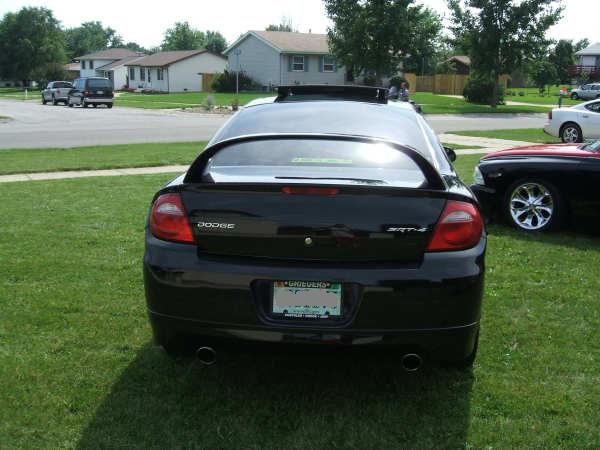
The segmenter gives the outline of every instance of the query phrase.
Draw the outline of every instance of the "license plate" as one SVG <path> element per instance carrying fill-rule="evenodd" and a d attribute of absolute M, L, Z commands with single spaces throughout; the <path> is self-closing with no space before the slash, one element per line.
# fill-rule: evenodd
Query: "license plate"
<path fill-rule="evenodd" d="M 100 95 L 104 94 L 104 91 L 98 91 L 96 92 L 99 96 Z"/>
<path fill-rule="evenodd" d="M 273 291 L 272 313 L 281 315 L 291 318 L 319 318 L 323 319 L 341 317 L 341 306 L 342 288 L 341 283 L 321 282 L 291 281 L 275 281 Z"/>

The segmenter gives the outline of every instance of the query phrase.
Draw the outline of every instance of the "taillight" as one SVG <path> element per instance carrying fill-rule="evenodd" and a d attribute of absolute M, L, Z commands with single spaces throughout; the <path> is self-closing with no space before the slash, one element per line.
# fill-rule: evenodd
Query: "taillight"
<path fill-rule="evenodd" d="M 551 120 L 552 120 L 552 111 L 549 111 L 548 114 L 548 119 Z"/>
<path fill-rule="evenodd" d="M 195 242 L 190 224 L 181 200 L 181 196 L 177 193 L 172 193 L 159 196 L 153 204 L 150 216 L 150 229 L 152 234 L 156 237 L 163 240 L 187 243 L 193 243 Z"/>
<path fill-rule="evenodd" d="M 287 186 L 282 188 L 282 192 L 287 194 L 310 195 L 336 195 L 340 192 L 338 188 L 331 188 L 309 187 L 291 187 Z"/>
<path fill-rule="evenodd" d="M 428 247 L 428 251 L 447 251 L 467 249 L 475 246 L 481 238 L 483 230 L 483 221 L 481 215 L 476 207 L 470 203 L 455 201 L 449 201 L 441 215 L 431 240 Z"/>

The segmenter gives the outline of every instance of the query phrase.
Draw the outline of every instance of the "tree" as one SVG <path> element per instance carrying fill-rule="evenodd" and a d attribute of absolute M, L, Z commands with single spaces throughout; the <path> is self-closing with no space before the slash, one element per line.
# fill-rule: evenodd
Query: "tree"
<path fill-rule="evenodd" d="M 404 59 L 402 68 L 406 72 L 413 72 L 419 74 L 430 74 L 435 73 L 435 69 L 437 65 L 440 54 L 444 54 L 445 49 L 443 40 L 432 40 L 432 37 L 440 36 L 443 26 L 440 17 L 434 12 L 428 8 L 418 8 L 414 13 L 416 20 L 414 24 L 412 50 L 408 56 Z"/>
<path fill-rule="evenodd" d="M 562 83 L 566 83 L 570 81 L 569 67 L 575 64 L 575 52 L 572 40 L 567 40 L 561 39 L 556 44 L 548 56 L 548 62 L 553 64 L 556 70 L 552 72 L 556 74 L 556 79 L 549 82 L 548 84 L 554 81 L 559 81 Z M 534 64 L 534 71 L 541 66 Z M 531 74 L 533 79 L 533 74 Z"/>
<path fill-rule="evenodd" d="M 548 59 L 542 59 L 533 63 L 530 73 L 530 76 L 535 85 L 539 90 L 540 93 L 542 93 L 547 85 L 554 83 L 558 77 L 558 72 L 556 66 Z"/>
<path fill-rule="evenodd" d="M 32 80 L 40 81 L 48 79 L 48 75 L 55 70 L 57 64 L 63 64 L 66 60 L 64 48 L 64 34 L 49 8 L 25 7 L 16 13 L 7 13 L 0 23 L 0 78 L 20 80 L 26 85 Z"/>
<path fill-rule="evenodd" d="M 381 80 L 384 75 L 394 75 L 404 61 L 414 65 L 421 63 L 420 55 L 433 53 L 434 44 L 438 39 L 441 26 L 437 17 L 421 5 L 414 5 L 414 0 L 366 0 L 359 2 L 352 0 L 325 0 L 326 11 L 334 26 L 328 30 L 328 34 L 332 52 L 339 61 L 356 75 L 366 72 L 374 75 L 377 84 L 381 84 Z"/>
<path fill-rule="evenodd" d="M 139 45 L 138 43 L 134 42 L 126 42 L 122 47 L 133 51 L 147 54 L 151 52 L 147 49 Z"/>
<path fill-rule="evenodd" d="M 106 49 L 110 47 L 121 47 L 123 44 L 122 38 L 117 34 L 115 30 L 109 27 L 104 28 L 101 22 L 95 21 L 82 23 L 81 26 L 65 30 L 67 53 L 70 58 L 74 58 L 97 51 Z"/>
<path fill-rule="evenodd" d="M 542 48 L 547 48 L 549 44 L 545 37 L 545 31 L 560 20 L 563 8 L 555 5 L 558 0 L 447 0 L 453 23 L 452 30 L 455 37 L 468 48 L 472 63 L 471 68 L 480 78 L 489 80 L 494 85 L 490 103 L 492 107 L 497 107 L 499 96 L 498 81 L 501 74 L 509 73 L 522 66 L 527 59 Z"/>
<path fill-rule="evenodd" d="M 574 44 L 574 52 L 578 52 L 590 46 L 590 42 L 589 39 L 585 38 L 581 40 Z"/>
<path fill-rule="evenodd" d="M 221 54 L 227 47 L 227 42 L 223 35 L 217 31 L 206 31 L 205 38 L 204 47 L 208 50 L 212 52 L 217 54 Z"/>
<path fill-rule="evenodd" d="M 190 50 L 203 48 L 205 44 L 205 34 L 199 30 L 193 29 L 187 21 L 185 22 L 179 22 L 175 23 L 174 27 L 169 29 L 165 33 L 161 47 L 163 51 L 176 50 Z"/>
<path fill-rule="evenodd" d="M 298 30 L 293 27 L 293 24 L 291 19 L 284 16 L 282 19 L 280 24 L 272 24 L 268 25 L 265 29 L 265 31 L 272 31 L 293 32 L 297 32 Z"/>

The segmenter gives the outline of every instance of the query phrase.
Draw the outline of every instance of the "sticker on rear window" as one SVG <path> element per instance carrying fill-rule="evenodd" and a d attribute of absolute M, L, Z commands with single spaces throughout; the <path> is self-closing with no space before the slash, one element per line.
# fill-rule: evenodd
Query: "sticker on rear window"
<path fill-rule="evenodd" d="M 353 160 L 348 159 L 328 158 L 320 158 L 300 157 L 296 157 L 291 160 L 292 163 L 298 163 L 321 164 L 352 164 Z"/>

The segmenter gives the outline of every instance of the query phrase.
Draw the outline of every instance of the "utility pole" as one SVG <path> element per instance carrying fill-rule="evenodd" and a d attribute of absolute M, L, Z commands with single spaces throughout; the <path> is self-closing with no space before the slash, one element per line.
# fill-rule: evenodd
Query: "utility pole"
<path fill-rule="evenodd" d="M 239 57 L 241 53 L 241 48 L 240 50 L 239 48 L 234 50 L 234 54 L 236 57 L 237 62 L 236 79 L 236 96 L 240 95 L 239 94 L 239 74 L 240 68 Z"/>

